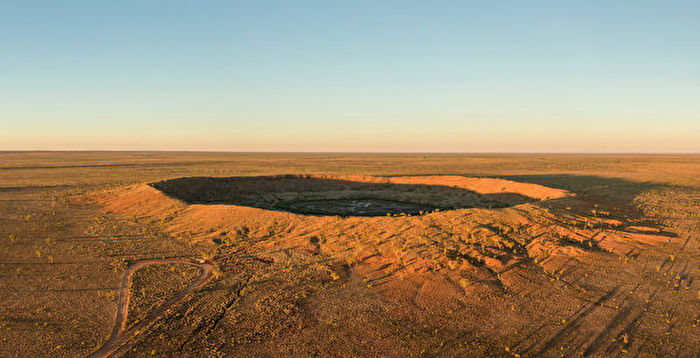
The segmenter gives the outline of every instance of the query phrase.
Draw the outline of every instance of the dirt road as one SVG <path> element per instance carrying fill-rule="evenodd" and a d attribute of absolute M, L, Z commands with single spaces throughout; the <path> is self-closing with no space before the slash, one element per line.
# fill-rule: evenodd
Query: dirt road
<path fill-rule="evenodd" d="M 148 259 L 137 261 L 129 265 L 123 277 L 120 290 L 119 301 L 115 323 L 110 336 L 107 342 L 95 352 L 91 353 L 88 357 L 93 358 L 97 358 L 108 357 L 139 331 L 143 329 L 153 322 L 175 303 L 183 299 L 186 295 L 202 285 L 211 277 L 214 265 L 204 262 L 202 263 L 190 261 L 185 259 L 171 258 L 169 259 Z M 162 305 L 150 313 L 145 319 L 140 321 L 126 331 L 124 329 L 127 317 L 131 293 L 131 283 L 133 274 L 142 267 L 161 264 L 182 264 L 197 267 L 201 270 L 200 276 L 193 282 Z"/>

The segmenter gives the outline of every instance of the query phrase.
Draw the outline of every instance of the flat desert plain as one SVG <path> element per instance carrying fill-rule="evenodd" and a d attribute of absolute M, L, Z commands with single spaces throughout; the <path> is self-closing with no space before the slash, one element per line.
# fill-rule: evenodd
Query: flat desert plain
<path fill-rule="evenodd" d="M 0 357 L 274 357 L 281 356 L 402 357 L 698 357 L 700 351 L 700 155 L 423 154 L 314 154 L 151 152 L 0 152 Z"/>

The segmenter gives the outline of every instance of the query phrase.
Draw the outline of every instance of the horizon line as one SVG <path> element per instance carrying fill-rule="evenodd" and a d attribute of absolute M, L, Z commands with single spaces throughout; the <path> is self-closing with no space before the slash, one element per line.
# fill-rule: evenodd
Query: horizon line
<path fill-rule="evenodd" d="M 208 150 L 186 149 L 0 149 L 0 153 L 22 153 L 55 152 L 94 153 L 96 152 L 113 153 L 217 153 L 244 154 L 441 154 L 470 155 L 541 155 L 545 154 L 550 155 L 700 155 L 700 152 L 638 152 L 634 151 L 604 152 L 558 151 L 489 151 L 485 152 L 471 151 L 345 151 L 341 150 L 335 151 L 326 151 L 322 150 L 312 151 L 280 150 Z"/>

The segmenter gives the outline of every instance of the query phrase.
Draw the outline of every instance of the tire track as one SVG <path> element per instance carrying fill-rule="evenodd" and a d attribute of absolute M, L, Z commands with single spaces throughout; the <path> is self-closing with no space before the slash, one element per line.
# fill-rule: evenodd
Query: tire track
<path fill-rule="evenodd" d="M 105 358 L 111 355 L 138 332 L 142 330 L 157 319 L 174 304 L 182 299 L 188 294 L 208 281 L 212 274 L 214 267 L 212 264 L 205 262 L 196 262 L 184 259 L 176 258 L 169 258 L 167 259 L 146 259 L 137 261 L 129 265 L 123 277 L 120 291 L 118 308 L 117 309 L 115 323 L 109 338 L 99 349 L 89 355 L 88 358 Z M 201 270 L 200 276 L 193 282 L 162 305 L 150 312 L 144 320 L 140 321 L 128 330 L 124 330 L 126 322 L 131 293 L 131 284 L 133 274 L 141 268 L 151 265 L 156 265 L 159 264 L 182 264 L 196 267 Z"/>

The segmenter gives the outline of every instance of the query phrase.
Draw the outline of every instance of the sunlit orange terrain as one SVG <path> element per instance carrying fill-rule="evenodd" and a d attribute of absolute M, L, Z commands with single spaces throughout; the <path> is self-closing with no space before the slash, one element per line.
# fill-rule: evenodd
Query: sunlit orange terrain
<path fill-rule="evenodd" d="M 302 314 L 324 321 L 330 331 L 335 324 L 342 324 L 371 297 L 371 302 L 381 301 L 382 319 L 393 321 L 400 333 L 401 320 L 421 318 L 434 325 L 434 320 L 443 321 L 441 327 L 452 340 L 454 331 L 469 329 L 476 336 L 500 336 L 504 340 L 517 332 L 527 332 L 527 339 L 503 347 L 505 352 L 538 356 L 554 349 L 560 351 L 577 346 L 586 355 L 634 350 L 643 341 L 624 338 L 635 325 L 634 320 L 659 293 L 636 278 L 644 275 L 644 269 L 628 263 L 644 252 L 679 243 L 678 237 L 648 222 L 633 219 L 630 212 L 615 212 L 601 203 L 591 202 L 565 190 L 507 180 L 456 176 L 388 177 L 314 175 L 229 178 L 189 178 L 137 185 L 98 196 L 98 200 L 110 213 L 146 217 L 162 222 L 169 235 L 217 244 L 210 259 L 223 274 L 237 270 L 243 256 L 283 271 L 312 268 L 318 283 L 334 285 L 343 296 L 317 302 Z M 416 204 L 413 215 L 391 209 L 368 216 L 354 216 L 350 198 L 358 203 L 382 200 Z M 337 215 L 314 215 L 313 211 L 300 214 L 276 208 L 298 208 L 300 202 L 315 203 L 327 201 L 327 206 L 340 205 Z M 364 322 L 365 327 L 356 326 L 353 333 L 359 337 L 387 328 L 372 327 L 380 322 Z M 378 344 L 376 354 L 390 354 L 393 348 L 410 355 L 410 347 L 392 347 L 388 342 L 386 348 Z M 690 282 L 681 271 L 674 288 L 686 289 Z M 673 261 L 665 260 L 656 270 L 675 270 Z M 252 354 L 257 352 L 255 345 L 242 346 Z M 543 322 L 542 317 L 557 318 L 554 323 Z M 448 353 L 457 355 L 461 350 L 453 346 Z M 599 332 L 599 324 L 608 324 L 606 331 Z M 432 334 L 439 340 L 440 329 Z"/>
<path fill-rule="evenodd" d="M 94 327 L 82 346 L 42 348 L 64 356 L 352 356 L 488 356 L 519 357 L 698 356 L 700 347 L 700 290 L 695 278 L 700 268 L 700 196 L 692 186 L 656 184 L 580 174 L 442 175 L 271 174 L 214 176 L 199 172 L 100 186 L 70 196 L 54 208 L 54 218 L 83 214 L 83 225 L 73 219 L 48 219 L 45 228 L 64 220 L 63 232 L 73 233 L 73 255 L 47 258 L 48 250 L 32 256 L 48 270 L 56 264 L 63 276 L 80 269 L 82 257 L 106 257 L 96 265 L 101 276 L 90 278 L 91 286 L 103 291 L 75 300 L 74 310 L 89 297 L 85 310 L 100 313 L 74 325 Z M 3 306 L 4 329 L 18 331 L 12 317 L 22 310 L 20 303 Z M 16 264 L 29 258 L 4 260 L 2 268 L 10 273 L 37 269 Z M 72 308 L 45 309 L 57 318 Z"/>

